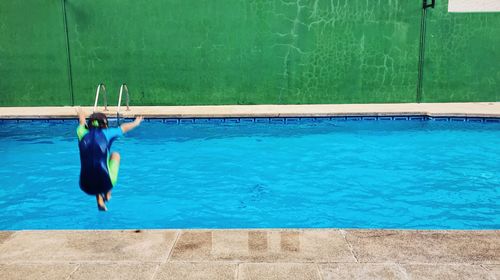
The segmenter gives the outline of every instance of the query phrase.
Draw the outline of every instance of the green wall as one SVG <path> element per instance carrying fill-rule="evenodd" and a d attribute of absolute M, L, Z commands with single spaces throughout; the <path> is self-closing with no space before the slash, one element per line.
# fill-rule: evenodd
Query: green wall
<path fill-rule="evenodd" d="M 71 103 L 68 79 L 68 70 L 67 57 L 62 16 L 62 9 L 60 1 L 50 0 L 14 0 L 12 1 L 0 1 L 0 106 L 21 106 L 66 105 Z"/>
<path fill-rule="evenodd" d="M 459 102 L 474 101 L 500 101 L 500 13 L 447 13 L 448 1 L 438 1 L 436 9 L 428 12 L 427 31 L 427 42 L 425 52 L 424 87 L 423 102 L 442 102 L 455 101 Z"/>
<path fill-rule="evenodd" d="M 96 85 L 103 81 L 107 86 L 110 104 L 116 104 L 119 85 L 125 81 L 130 89 L 132 105 L 263 104 L 358 103 L 416 102 L 421 12 L 421 1 L 391 0 L 374 1 L 358 0 L 103 0 L 65 0 L 70 54 L 72 92 L 64 25 L 62 0 L 0 1 L 0 106 L 43 105 L 71 105 L 73 96 L 76 105 L 89 105 L 93 103 Z M 423 102 L 480 101 L 499 101 L 500 69 L 494 64 L 500 60 L 500 35 L 500 14 L 448 14 L 446 1 L 439 1 L 436 9 L 428 11 L 423 93 Z"/>

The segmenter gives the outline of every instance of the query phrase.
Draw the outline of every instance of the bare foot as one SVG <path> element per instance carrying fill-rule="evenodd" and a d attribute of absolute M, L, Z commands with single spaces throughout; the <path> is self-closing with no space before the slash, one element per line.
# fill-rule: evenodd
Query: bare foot
<path fill-rule="evenodd" d="M 107 208 L 105 204 L 103 196 L 100 194 L 98 195 L 96 195 L 96 198 L 99 212 L 100 211 L 107 211 Z"/>
<path fill-rule="evenodd" d="M 111 198 L 111 191 L 107 192 L 107 193 L 105 197 L 105 201 L 109 201 Z"/>

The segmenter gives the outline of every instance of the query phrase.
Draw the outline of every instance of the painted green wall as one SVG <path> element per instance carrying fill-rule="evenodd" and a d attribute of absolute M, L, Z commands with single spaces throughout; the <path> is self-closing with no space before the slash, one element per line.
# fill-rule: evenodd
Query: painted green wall
<path fill-rule="evenodd" d="M 447 13 L 447 1 L 438 1 L 436 9 L 428 12 L 427 31 L 427 42 L 425 52 L 424 87 L 423 102 L 476 101 L 500 101 L 500 13 Z"/>
<path fill-rule="evenodd" d="M 129 85 L 132 105 L 255 104 L 358 103 L 416 102 L 421 11 L 421 1 L 391 0 L 374 1 L 358 0 L 108 0 L 66 0 L 66 7 L 74 99 L 76 105 L 92 105 L 97 83 L 104 82 L 107 86 L 110 104 L 116 104 L 118 88 L 123 81 Z M 0 106 L 41 105 L 71 105 L 65 31 L 63 23 L 62 0 L 25 0 L 21 1 L 0 1 Z M 494 62 L 500 61 L 500 35 L 500 14 L 447 14 L 447 1 L 438 1 L 438 8 L 429 11 L 423 101 L 499 101 L 500 73 Z"/>
<path fill-rule="evenodd" d="M 69 89 L 67 55 L 65 44 L 64 29 L 62 17 L 62 9 L 60 1 L 48 0 L 25 0 L 0 1 L 0 106 L 20 106 L 67 105 L 71 102 Z"/>

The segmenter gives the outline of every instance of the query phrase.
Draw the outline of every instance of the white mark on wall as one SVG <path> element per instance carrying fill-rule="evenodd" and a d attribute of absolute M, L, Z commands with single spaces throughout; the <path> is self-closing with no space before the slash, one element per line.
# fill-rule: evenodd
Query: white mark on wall
<path fill-rule="evenodd" d="M 472 12 L 500 12 L 500 0 L 449 0 L 448 11 L 451 12 L 463 13 Z"/>

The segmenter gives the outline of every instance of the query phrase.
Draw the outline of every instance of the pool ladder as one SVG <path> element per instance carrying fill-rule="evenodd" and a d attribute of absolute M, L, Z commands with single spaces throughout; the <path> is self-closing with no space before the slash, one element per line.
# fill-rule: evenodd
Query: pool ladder
<path fill-rule="evenodd" d="M 129 101 L 130 101 L 129 95 L 129 91 L 127 86 L 124 82 L 120 87 L 118 101 L 117 111 L 116 116 L 119 123 L 121 105 L 122 97 L 124 90 L 126 94 L 126 111 L 130 111 Z M 108 111 L 107 106 L 107 96 L 105 84 L 101 83 L 97 86 L 96 92 L 95 103 L 94 102 L 93 112 L 95 112 L 97 108 L 99 98 L 101 90 L 103 91 L 104 111 Z"/>
<path fill-rule="evenodd" d="M 121 106 L 122 94 L 124 90 L 126 94 L 126 111 L 130 111 L 129 104 L 129 93 L 128 88 L 126 84 L 127 83 L 123 83 L 120 88 L 119 95 L 117 111 L 117 118 L 119 121 L 119 115 Z"/>
<path fill-rule="evenodd" d="M 104 111 L 108 111 L 107 106 L 107 97 L 105 85 L 102 83 L 100 83 L 97 87 L 96 93 L 94 106 L 93 108 L 93 112 L 95 112 L 96 111 L 98 102 L 101 89 L 103 90 L 104 106 Z"/>

